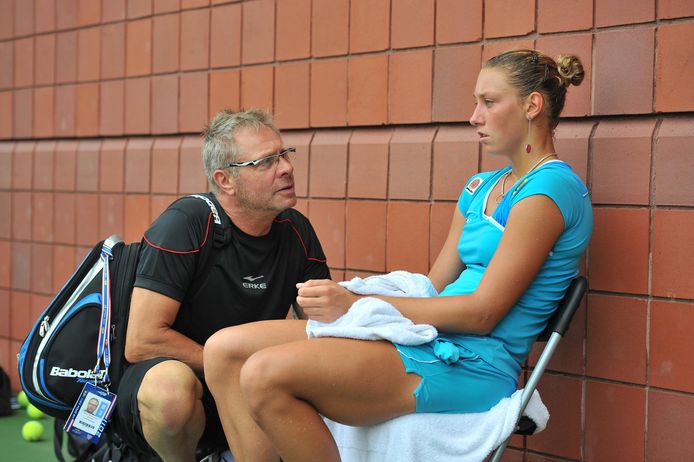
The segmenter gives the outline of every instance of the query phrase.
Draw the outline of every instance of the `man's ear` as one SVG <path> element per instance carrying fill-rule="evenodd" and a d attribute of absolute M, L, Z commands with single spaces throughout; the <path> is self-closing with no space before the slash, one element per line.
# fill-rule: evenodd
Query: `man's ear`
<path fill-rule="evenodd" d="M 540 92 L 534 91 L 526 98 L 526 102 L 525 106 L 526 116 L 529 119 L 534 119 L 540 115 L 542 111 L 544 103 L 544 98 Z"/>
<path fill-rule="evenodd" d="M 218 169 L 213 173 L 213 178 L 217 186 L 220 190 L 225 192 L 226 194 L 233 195 L 235 194 L 235 182 L 233 178 L 230 173 L 223 171 L 225 170 Z"/>

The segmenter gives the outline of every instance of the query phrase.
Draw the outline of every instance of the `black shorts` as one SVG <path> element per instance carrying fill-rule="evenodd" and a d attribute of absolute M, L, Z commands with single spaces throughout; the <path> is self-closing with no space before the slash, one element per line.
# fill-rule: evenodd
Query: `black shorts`
<path fill-rule="evenodd" d="M 148 370 L 161 362 L 174 359 L 162 357 L 151 359 L 127 366 L 118 385 L 117 400 L 113 420 L 115 430 L 125 442 L 129 446 L 144 455 L 152 455 L 156 453 L 144 439 L 137 399 L 137 394 L 143 379 Z M 207 450 L 215 450 L 222 451 L 228 448 L 224 433 L 214 400 L 203 378 L 198 377 L 203 386 L 202 402 L 206 417 L 205 430 L 197 447 Z"/>

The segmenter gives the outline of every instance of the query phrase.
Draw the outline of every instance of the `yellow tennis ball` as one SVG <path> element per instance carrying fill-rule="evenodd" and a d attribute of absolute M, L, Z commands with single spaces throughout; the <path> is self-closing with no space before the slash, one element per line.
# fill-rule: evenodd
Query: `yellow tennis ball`
<path fill-rule="evenodd" d="M 28 416 L 32 419 L 41 419 L 44 415 L 44 413 L 39 409 L 32 404 L 30 402 L 27 407 L 27 412 Z"/>
<path fill-rule="evenodd" d="M 40 440 L 43 435 L 44 428 L 41 422 L 36 421 L 32 420 L 25 423 L 21 429 L 23 439 L 31 442 Z"/>
<path fill-rule="evenodd" d="M 20 391 L 17 396 L 17 402 L 22 408 L 26 408 L 28 406 L 29 402 L 25 392 L 24 391 Z"/>

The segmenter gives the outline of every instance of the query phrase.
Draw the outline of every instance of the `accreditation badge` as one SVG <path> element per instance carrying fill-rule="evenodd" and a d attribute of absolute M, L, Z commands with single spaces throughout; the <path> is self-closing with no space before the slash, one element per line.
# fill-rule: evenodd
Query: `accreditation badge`
<path fill-rule="evenodd" d="M 94 444 L 98 443 L 114 408 L 117 396 L 109 391 L 99 387 L 92 383 L 87 381 L 65 425 L 64 430 L 69 433 L 86 440 Z"/>

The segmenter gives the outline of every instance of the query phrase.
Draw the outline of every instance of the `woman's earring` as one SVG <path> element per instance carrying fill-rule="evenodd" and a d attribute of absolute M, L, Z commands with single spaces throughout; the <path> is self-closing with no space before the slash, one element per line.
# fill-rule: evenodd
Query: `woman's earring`
<path fill-rule="evenodd" d="M 532 150 L 531 141 L 531 125 L 532 119 L 528 117 L 528 130 L 527 143 L 525 146 L 526 153 L 530 154 Z"/>

